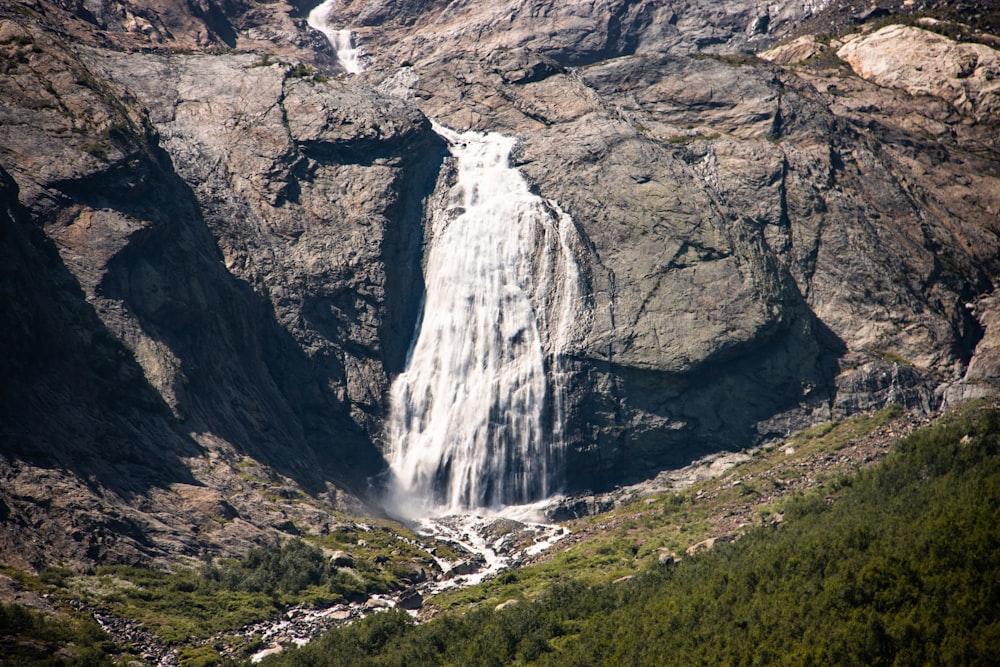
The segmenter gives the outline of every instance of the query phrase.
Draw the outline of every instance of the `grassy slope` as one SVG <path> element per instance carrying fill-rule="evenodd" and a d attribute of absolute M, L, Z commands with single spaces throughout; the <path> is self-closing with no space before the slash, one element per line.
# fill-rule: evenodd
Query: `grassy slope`
<path fill-rule="evenodd" d="M 602 514 L 570 523 L 574 535 L 543 556 L 543 561 L 475 587 L 447 592 L 434 599 L 431 604 L 441 610 L 458 609 L 474 604 L 494 605 L 510 599 L 529 599 L 568 576 L 585 583 L 601 583 L 636 574 L 668 554 L 683 555 L 690 548 L 712 538 L 723 541 L 754 525 L 769 525 L 780 520 L 783 506 L 791 496 L 808 488 L 823 488 L 827 494 L 836 494 L 848 476 L 882 458 L 895 434 L 910 430 L 910 420 L 895 406 L 877 413 L 814 427 L 784 442 L 754 451 L 749 459 L 720 475 L 703 480 L 680 492 L 644 498 Z"/>
<path fill-rule="evenodd" d="M 751 529 L 741 539 L 685 558 L 671 567 L 652 566 L 625 582 L 590 586 L 573 582 L 556 584 L 538 598 L 497 611 L 485 606 L 464 615 L 450 614 L 422 626 L 412 626 L 403 614 L 380 614 L 301 649 L 276 656 L 270 664 L 308 665 L 502 665 L 831 664 L 991 664 L 1000 649 L 1000 411 L 979 409 L 945 419 L 906 438 L 884 464 L 840 481 L 840 498 L 832 502 L 825 490 L 814 490 L 786 503 L 783 523 Z"/>
<path fill-rule="evenodd" d="M 802 539 L 801 528 L 835 515 L 824 511 L 836 497 L 836 513 L 857 505 L 858 485 L 874 473 L 857 474 L 880 459 L 895 435 L 907 431 L 911 422 L 893 410 L 817 427 L 780 444 L 755 451 L 744 463 L 679 492 L 643 498 L 608 513 L 573 522 L 574 535 L 537 564 L 507 573 L 480 586 L 449 592 L 432 601 L 433 611 L 443 618 L 420 629 L 416 636 L 461 648 L 463 632 L 492 637 L 493 657 L 504 655 L 502 662 L 556 661 L 581 651 L 604 655 L 588 643 L 606 622 L 596 623 L 591 616 L 623 617 L 629 626 L 637 623 L 629 614 L 650 603 L 648 593 L 679 584 L 674 573 L 699 572 L 691 581 L 724 573 L 731 580 L 740 571 L 730 563 L 734 552 L 755 548 Z M 344 578 L 304 550 L 265 550 L 243 563 L 232 561 L 170 574 L 131 568 L 106 568 L 84 577 L 53 569 L 35 579 L 19 573 L 23 585 L 48 593 L 58 605 L 82 598 L 97 606 L 109 606 L 122 617 L 138 619 L 166 641 L 181 644 L 272 615 L 291 603 L 322 602 L 399 585 L 399 577 L 426 557 L 403 527 L 388 525 L 345 529 L 316 540 L 327 549 L 347 548 L 359 558 L 353 578 Z M 380 615 L 346 635 L 370 652 L 371 644 L 411 635 L 408 618 Z M 674 616 L 688 634 L 688 617 L 705 613 L 682 601 L 692 597 L 691 592 L 669 596 L 661 591 L 653 595 L 673 599 L 670 609 L 644 608 L 643 614 L 656 618 Z M 917 520 L 902 515 L 880 519 L 886 526 L 863 529 L 858 535 L 897 533 Z M 210 664 L 221 656 L 203 645 L 181 650 L 182 663 Z M 719 544 L 706 554 L 686 555 L 689 548 L 711 537 L 726 539 L 746 535 L 734 544 Z M 424 665 L 442 661 L 465 665 L 471 657 L 425 649 Z M 734 621 L 751 638 L 751 621 L 775 603 L 764 596 L 763 609 L 749 608 L 744 619 Z M 804 603 L 791 593 L 779 604 L 800 613 L 818 593 L 811 589 Z M 536 625 L 552 605 L 574 613 Z M 680 554 L 681 562 L 671 570 L 658 565 L 663 554 Z M 374 558 L 391 552 L 402 558 L 375 568 Z M 522 602 L 496 615 L 492 607 L 511 598 Z M 961 538 L 965 529 L 950 515 L 943 520 Z M 372 632 L 383 639 L 358 640 L 354 633 Z M 935 427 L 934 432 L 954 428 L 954 418 Z M 747 578 L 740 586 L 760 597 Z M 102 653 L 111 654 L 106 637 L 101 637 Z M 663 633 L 662 628 L 645 628 L 653 637 Z M 993 564 L 984 562 L 977 566 L 988 572 Z M 638 656 L 618 656 L 631 664 Z M 921 517 L 918 522 L 925 525 L 934 517 Z M 612 634 L 603 650 L 616 643 Z M 944 506 L 940 498 L 924 502 Z M 816 549 L 793 548 L 812 555 Z M 9 628 L 0 635 L 18 636 Z M 349 655 L 337 647 L 335 655 Z"/>
<path fill-rule="evenodd" d="M 99 567 L 84 576 L 59 567 L 48 567 L 36 576 L 0 565 L 0 573 L 16 580 L 16 587 L 46 598 L 56 612 L 41 616 L 24 609 L 22 616 L 11 610 L 8 624 L 0 614 L 0 667 L 14 650 L 37 659 L 53 655 L 71 665 L 76 654 L 94 656 L 81 647 L 96 646 L 106 656 L 121 652 L 120 661 L 129 661 L 125 650 L 134 647 L 115 647 L 86 614 L 76 610 L 80 605 L 116 615 L 159 645 L 178 647 L 181 665 L 206 665 L 221 662 L 221 652 L 244 656 L 250 649 L 243 639 L 229 634 L 251 623 L 279 616 L 283 610 L 296 605 L 329 606 L 343 600 L 364 598 L 367 594 L 406 588 L 408 580 L 422 567 L 430 569 L 433 558 L 415 543 L 415 536 L 401 525 L 382 520 L 358 525 L 343 517 L 345 525 L 330 534 L 252 550 L 243 560 L 218 559 L 211 563 L 179 564 L 173 572 L 126 566 Z M 81 624 L 98 629 L 99 640 L 44 642 L 45 636 L 74 636 Z M 334 567 L 329 560 L 330 552 L 348 550 L 354 558 L 354 568 Z M 72 644 L 80 649 L 55 653 L 61 644 Z M 432 544 L 440 552 L 450 556 L 447 545 Z"/>
<path fill-rule="evenodd" d="M 90 619 L 52 615 L 13 604 L 0 603 L 0 665 L 50 665 L 63 667 L 112 665 L 119 651 L 99 626 Z"/>

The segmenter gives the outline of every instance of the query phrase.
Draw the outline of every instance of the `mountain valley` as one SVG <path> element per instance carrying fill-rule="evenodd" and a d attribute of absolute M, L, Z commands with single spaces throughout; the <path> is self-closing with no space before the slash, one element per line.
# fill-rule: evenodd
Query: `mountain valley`
<path fill-rule="evenodd" d="M 878 464 L 903 436 L 966 407 L 991 405 L 1000 382 L 1000 52 L 1000 9 L 983 0 L 708 2 L 704 0 L 517 1 L 351 0 L 324 2 L 326 26 L 347 32 L 340 47 L 312 26 L 301 0 L 6 0 L 0 7 L 0 266 L 0 534 L 0 601 L 85 618 L 96 610 L 143 629 L 160 658 L 124 653 L 117 660 L 192 665 L 249 658 L 259 640 L 231 633 L 295 609 L 353 604 L 343 621 L 406 593 L 422 618 L 540 596 L 567 572 L 588 585 L 639 575 L 651 563 L 768 526 L 801 493 L 837 497 L 844 480 Z M 500 284 L 482 322 L 496 321 L 494 347 L 454 362 L 460 370 L 497 363 L 512 374 L 506 399 L 459 396 L 473 381 L 444 376 L 437 358 L 427 364 L 447 383 L 405 386 L 412 400 L 392 416 L 392 397 L 424 348 L 449 354 L 480 342 L 467 315 L 449 323 L 456 337 L 418 343 L 432 323 L 436 269 L 484 259 L 488 252 L 449 235 L 487 195 L 487 184 L 468 185 L 469 131 L 511 142 L 502 164 L 524 187 L 516 224 L 502 222 L 496 239 L 517 237 L 518 285 Z M 468 575 L 482 567 L 475 555 L 399 520 L 415 499 L 394 494 L 416 459 L 401 455 L 398 428 L 424 428 L 442 404 L 455 405 L 498 454 L 478 467 L 479 493 L 454 492 L 448 509 L 531 503 L 537 522 L 569 533 L 544 551 L 526 519 L 483 529 L 521 542 L 502 571 L 473 586 L 428 593 L 460 561 Z M 151 591 L 187 591 L 218 612 L 219 627 L 149 606 Z M 446 453 L 410 480 L 414 489 L 461 483 L 460 464 L 483 453 Z M 310 584 L 244 584 L 285 558 L 311 568 L 325 557 Z M 465 446 L 453 414 L 438 433 Z M 477 308 L 486 288 L 458 278 Z M 534 354 L 530 372 L 517 354 Z"/>

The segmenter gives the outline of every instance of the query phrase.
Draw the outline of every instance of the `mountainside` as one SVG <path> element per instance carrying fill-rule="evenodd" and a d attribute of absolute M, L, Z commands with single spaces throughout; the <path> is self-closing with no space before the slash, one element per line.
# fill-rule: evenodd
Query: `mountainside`
<path fill-rule="evenodd" d="M 565 488 L 605 490 L 719 450 L 735 450 L 821 422 L 896 403 L 917 414 L 995 392 L 1000 376 L 1000 305 L 992 293 L 1000 268 L 1000 42 L 996 10 L 988 3 L 883 2 L 878 13 L 839 2 L 794 3 L 613 1 L 608 3 L 383 1 L 332 3 L 328 24 L 353 30 L 364 71 L 347 76 L 325 37 L 305 24 L 311 6 L 282 2 L 171 3 L 7 1 L 0 9 L 2 222 L 3 378 L 0 384 L 0 559 L 27 568 L 58 560 L 77 565 L 240 551 L 275 534 L 330 531 L 327 509 L 377 504 L 389 446 L 385 426 L 390 381 L 403 371 L 420 314 L 432 208 L 442 206 L 457 175 L 448 147 L 430 123 L 517 137 L 512 160 L 534 192 L 573 218 L 566 249 L 579 271 L 579 298 L 569 305 L 574 326 L 558 355 L 564 387 Z M 551 331 L 540 332 L 550 365 L 557 354 Z M 554 294 L 538 294 L 540 312 L 560 303 Z"/>

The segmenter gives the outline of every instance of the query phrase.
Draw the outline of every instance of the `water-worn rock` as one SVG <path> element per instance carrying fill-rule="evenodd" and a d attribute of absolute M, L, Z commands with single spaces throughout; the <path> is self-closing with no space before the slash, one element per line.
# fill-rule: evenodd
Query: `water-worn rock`
<path fill-rule="evenodd" d="M 410 589 L 403 592 L 398 598 L 396 604 L 397 607 L 408 610 L 419 610 L 423 605 L 423 597 L 416 589 Z"/>

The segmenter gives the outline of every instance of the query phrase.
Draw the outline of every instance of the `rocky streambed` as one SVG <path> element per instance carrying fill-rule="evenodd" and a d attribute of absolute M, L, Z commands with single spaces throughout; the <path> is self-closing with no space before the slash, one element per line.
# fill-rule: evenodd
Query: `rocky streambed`
<path fill-rule="evenodd" d="M 371 614 L 393 608 L 404 609 L 419 621 L 429 616 L 423 609 L 425 600 L 447 590 L 479 584 L 506 571 L 543 560 L 555 544 L 572 545 L 613 529 L 631 516 L 616 510 L 663 493 L 678 493 L 710 478 L 719 478 L 718 486 L 760 485 L 766 494 L 741 497 L 739 504 L 712 501 L 716 491 L 700 492 L 697 501 L 718 504 L 717 514 L 710 517 L 710 538 L 694 548 L 737 537 L 746 527 L 754 523 L 754 511 L 782 496 L 820 486 L 823 480 L 877 463 L 889 450 L 892 443 L 928 421 L 905 414 L 871 430 L 850 437 L 833 451 L 798 452 L 795 439 L 775 446 L 781 453 L 773 468 L 762 469 L 743 466 L 755 458 L 755 450 L 715 454 L 643 482 L 604 493 L 557 497 L 535 505 L 505 508 L 501 513 L 457 515 L 426 519 L 413 526 L 415 538 L 398 537 L 431 554 L 435 560 L 410 587 L 387 594 L 376 594 L 319 608 L 302 604 L 286 609 L 281 615 L 191 644 L 209 647 L 228 657 L 260 660 L 268 655 L 315 640 L 334 627 L 348 625 Z M 167 645 L 141 623 L 117 616 L 107 607 L 87 608 L 79 602 L 76 608 L 90 613 L 112 637 L 149 663 L 169 667 L 180 663 L 177 647 Z M 331 557 L 340 568 L 353 569 L 353 558 L 346 552 L 338 552 Z M 607 513 L 606 518 L 596 523 L 581 522 L 574 519 Z M 360 533 L 372 532 L 373 527 L 359 522 Z"/>
<path fill-rule="evenodd" d="M 447 590 L 476 584 L 526 563 L 569 534 L 569 530 L 559 525 L 540 522 L 543 515 L 539 506 L 507 507 L 500 513 L 438 517 L 424 520 L 415 526 L 416 538 L 413 545 L 425 550 L 434 557 L 433 567 L 423 571 L 417 582 L 405 589 L 342 601 L 329 606 L 295 605 L 272 618 L 186 644 L 188 648 L 206 647 L 232 658 L 250 658 L 255 662 L 291 646 L 300 646 L 321 636 L 333 628 L 350 624 L 371 614 L 393 608 L 402 608 L 419 620 L 425 599 Z M 90 606 L 78 601 L 74 606 L 80 611 L 91 614 L 104 630 L 147 663 L 167 667 L 179 666 L 182 649 L 167 643 L 137 620 L 122 617 L 106 606 Z M 353 572 L 354 558 L 345 552 L 336 552 L 331 559 L 341 569 Z M 372 527 L 357 523 L 362 532 Z"/>
<path fill-rule="evenodd" d="M 249 643 L 263 645 L 252 655 L 255 662 L 290 645 L 301 645 L 321 635 L 333 627 L 349 624 L 370 614 L 392 608 L 402 608 L 418 618 L 425 598 L 447 590 L 476 584 L 526 562 L 570 534 L 568 529 L 558 525 L 539 522 L 541 505 L 505 508 L 502 513 L 459 515 L 425 519 L 416 526 L 418 537 L 448 543 L 452 558 L 438 556 L 439 549 L 430 549 L 437 567 L 427 579 L 409 588 L 384 595 L 373 595 L 364 600 L 344 602 L 322 610 L 295 606 L 279 618 L 254 624 L 240 630 L 238 634 Z"/>
<path fill-rule="evenodd" d="M 292 646 L 300 646 L 318 638 L 333 628 L 348 625 L 374 613 L 394 608 L 404 609 L 419 621 L 425 599 L 451 589 L 475 585 L 509 570 L 537 561 L 554 545 L 562 540 L 579 541 L 565 525 L 553 523 L 606 512 L 641 497 L 683 489 L 698 481 L 720 475 L 749 458 L 746 453 L 720 453 L 694 462 L 680 469 L 665 472 L 652 480 L 600 494 L 583 494 L 557 497 L 531 505 L 506 507 L 501 512 L 445 516 L 423 519 L 412 526 L 416 535 L 413 545 L 427 550 L 434 558 L 434 567 L 411 587 L 385 594 L 376 594 L 319 608 L 307 605 L 293 606 L 278 616 L 197 642 L 233 658 L 250 656 L 254 662 Z M 136 621 L 119 617 L 106 607 L 89 610 L 105 630 L 118 641 L 129 646 L 150 663 L 166 667 L 179 665 L 178 648 L 169 646 Z M 333 555 L 338 565 L 350 569 L 355 563 L 344 551 Z M 357 528 L 367 532 L 371 527 L 359 523 Z M 447 544 L 447 550 L 431 544 Z"/>

